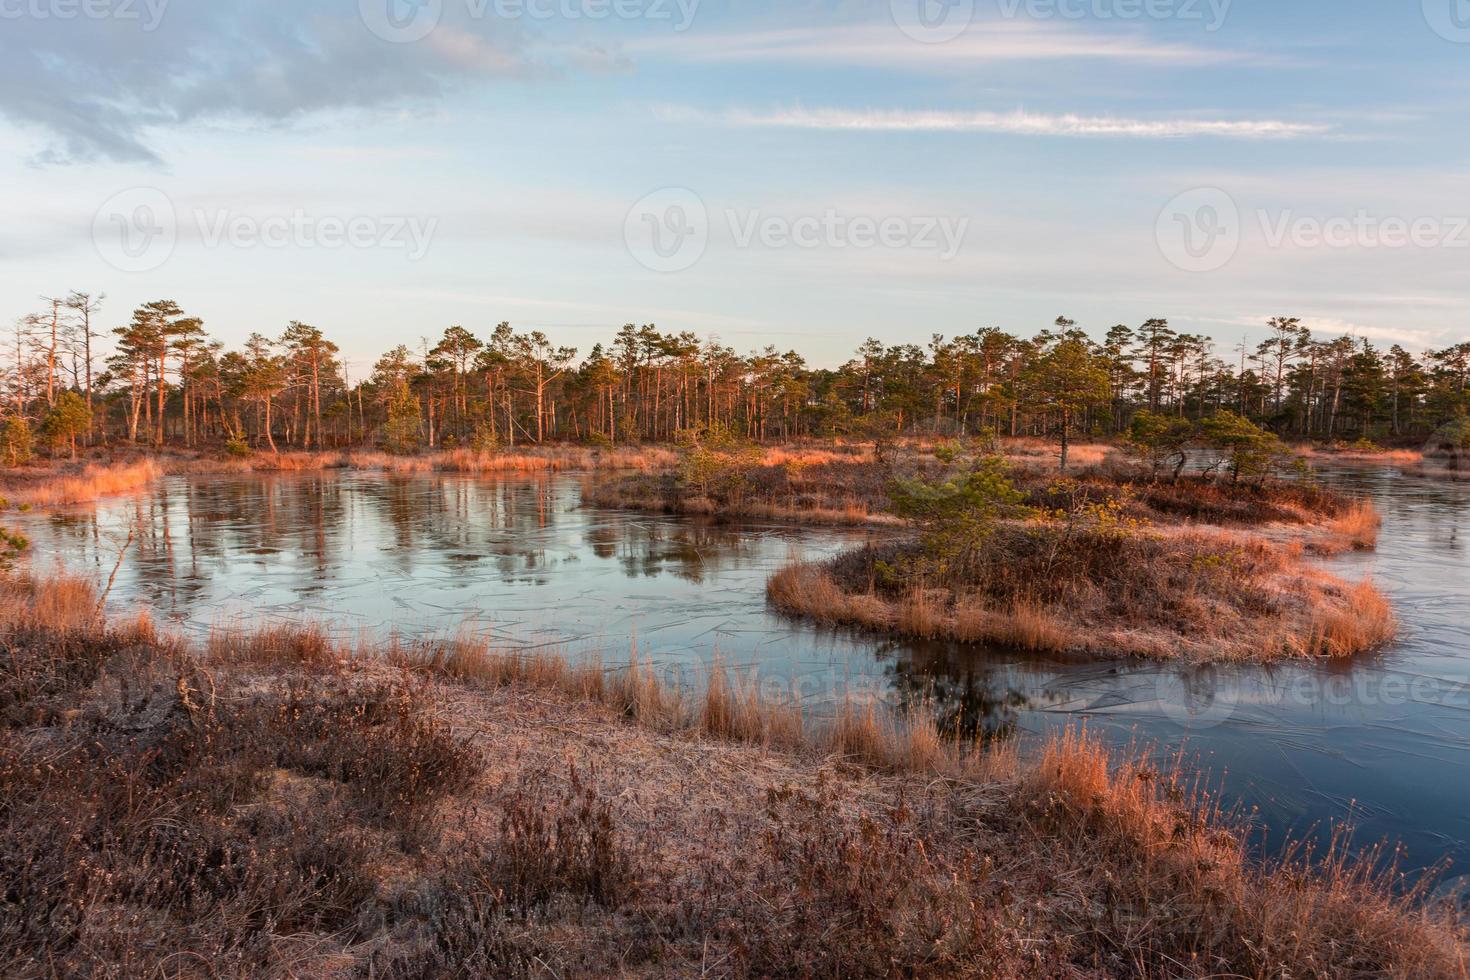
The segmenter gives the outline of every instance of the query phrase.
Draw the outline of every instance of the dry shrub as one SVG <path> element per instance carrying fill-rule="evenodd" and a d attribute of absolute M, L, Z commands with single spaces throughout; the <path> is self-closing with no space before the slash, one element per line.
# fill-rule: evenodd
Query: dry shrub
<path fill-rule="evenodd" d="M 1140 480 L 1134 490 L 1147 515 L 1152 517 L 1229 526 L 1259 526 L 1265 524 L 1308 524 L 1337 517 L 1357 506 L 1357 500 L 1312 482 L 1276 480 L 1235 485 L 1198 476 L 1189 476 L 1172 483 Z"/>
<path fill-rule="evenodd" d="M 901 522 L 891 514 L 888 491 L 896 472 L 894 464 L 874 458 L 871 454 L 828 451 L 770 449 L 763 452 L 758 463 L 741 469 L 740 479 L 693 494 L 673 473 L 647 473 L 599 482 L 587 490 L 583 499 L 593 506 L 706 516 L 730 520 L 767 519 L 836 526 L 896 525 Z M 932 457 L 904 456 L 901 471 L 914 474 L 935 472 L 940 465 Z"/>
<path fill-rule="evenodd" d="M 442 860 L 442 868 L 402 889 L 393 899 L 395 918 L 400 920 L 398 940 L 373 954 L 370 975 L 389 978 L 448 977 L 524 977 L 548 970 L 561 975 L 577 975 L 576 965 L 546 927 L 552 906 L 566 907 L 574 918 L 588 905 L 615 911 L 640 894 L 644 855 L 630 847 L 617 827 L 614 808 L 572 767 L 563 786 L 544 772 L 523 772 L 499 802 L 499 836 L 462 842 L 462 853 Z"/>
<path fill-rule="evenodd" d="M 11 975 L 170 975 L 182 962 L 208 962 L 214 975 L 314 973 L 378 927 L 377 894 L 383 865 L 401 860 L 381 828 L 403 838 L 445 795 L 463 789 L 478 761 L 429 711 L 423 695 L 402 686 L 320 678 L 307 682 L 206 671 L 175 645 L 105 629 L 49 631 L 10 624 L 0 640 L 7 677 L 25 662 L 29 681 L 7 688 L 0 747 L 0 893 L 9 909 L 0 921 L 0 951 Z M 43 682 L 34 669 L 49 660 Z"/>
<path fill-rule="evenodd" d="M 596 790 L 583 782 L 574 766 L 560 795 L 551 792 L 541 775 L 525 774 L 502 807 L 501 836 L 493 858 L 496 864 L 495 878 L 507 901 L 521 909 L 542 905 L 557 895 L 575 894 L 610 909 L 619 907 L 637 892 L 638 874 L 633 858 L 619 841 L 610 804 L 598 798 Z"/>

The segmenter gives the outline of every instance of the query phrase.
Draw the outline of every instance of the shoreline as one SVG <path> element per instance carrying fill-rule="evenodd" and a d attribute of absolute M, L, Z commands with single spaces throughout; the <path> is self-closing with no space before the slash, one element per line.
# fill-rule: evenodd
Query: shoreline
<path fill-rule="evenodd" d="M 1397 627 L 1389 602 L 1369 583 L 1349 583 L 1307 563 L 1306 554 L 1325 557 L 1375 547 L 1379 519 L 1371 507 L 1307 485 L 1228 488 L 1196 478 L 1142 484 L 1111 447 L 1083 447 L 1075 456 L 1088 462 L 1063 485 L 1034 463 L 1039 447 L 1025 439 L 1009 447 L 1016 482 L 1039 515 L 1001 538 L 1008 543 L 992 560 L 1027 578 L 967 591 L 933 582 L 879 589 L 873 562 L 844 576 L 830 573 L 849 555 L 823 567 L 795 566 L 776 572 L 766 586 L 770 602 L 786 614 L 887 635 L 999 645 L 1024 651 L 1103 660 L 1129 658 L 1272 662 L 1284 658 L 1345 657 L 1376 650 L 1392 641 Z M 584 504 L 730 520 L 785 520 L 797 525 L 904 528 L 887 497 L 897 472 L 939 480 L 935 460 L 915 452 L 886 460 L 858 447 L 766 449 L 744 464 L 738 491 L 724 495 L 679 493 L 672 465 L 680 458 L 667 448 L 608 453 L 559 448 L 533 455 L 488 455 L 466 452 L 414 457 L 337 453 L 238 460 L 153 458 L 39 480 L 30 491 L 30 506 L 64 506 L 140 489 L 169 474 L 314 471 L 333 467 L 386 472 L 587 472 L 596 464 L 620 474 L 586 488 Z M 1090 517 L 1049 545 L 1059 506 Z M 1060 552 L 1028 572 L 1028 556 L 1039 548 Z M 722 458 L 706 467 L 714 486 L 724 486 Z M 628 487 L 658 487 L 655 497 L 628 496 Z"/>

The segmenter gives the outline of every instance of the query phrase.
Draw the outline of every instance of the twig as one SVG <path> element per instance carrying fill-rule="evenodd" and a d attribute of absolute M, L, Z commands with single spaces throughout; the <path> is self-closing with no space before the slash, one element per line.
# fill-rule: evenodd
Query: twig
<path fill-rule="evenodd" d="M 101 617 L 106 601 L 115 582 L 116 577 L 128 550 L 134 541 L 136 534 L 136 526 L 130 526 L 128 536 L 118 555 L 117 561 L 109 577 L 105 588 L 99 598 L 94 614 L 94 619 Z"/>

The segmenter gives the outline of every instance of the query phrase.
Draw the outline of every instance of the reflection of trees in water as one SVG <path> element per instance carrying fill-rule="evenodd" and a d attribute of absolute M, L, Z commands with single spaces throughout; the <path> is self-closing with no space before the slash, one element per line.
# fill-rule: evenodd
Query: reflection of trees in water
<path fill-rule="evenodd" d="M 1016 729 L 1021 711 L 1031 708 L 1035 702 L 1031 696 L 1011 684 L 1003 665 L 987 662 L 983 652 L 965 650 L 950 644 L 911 644 L 886 642 L 877 652 L 879 660 L 894 659 L 885 669 L 901 709 L 924 707 L 933 712 L 942 733 L 961 740 L 987 742 L 1011 737 Z"/>
<path fill-rule="evenodd" d="M 550 480 L 540 479 L 502 482 L 450 477 L 391 477 L 365 484 L 362 491 L 392 535 L 391 551 L 403 574 L 413 574 L 416 563 L 448 564 L 461 569 L 488 559 L 498 578 L 508 584 L 543 584 L 557 560 L 548 556 L 547 544 L 553 539 L 564 496 Z"/>
<path fill-rule="evenodd" d="M 719 526 L 690 523 L 648 522 L 617 514 L 613 518 L 589 527 L 584 534 L 585 542 L 596 557 L 606 560 L 616 560 L 627 578 L 652 578 L 667 574 L 695 584 L 702 583 L 709 572 L 734 558 L 751 556 L 756 548 L 748 536 Z"/>

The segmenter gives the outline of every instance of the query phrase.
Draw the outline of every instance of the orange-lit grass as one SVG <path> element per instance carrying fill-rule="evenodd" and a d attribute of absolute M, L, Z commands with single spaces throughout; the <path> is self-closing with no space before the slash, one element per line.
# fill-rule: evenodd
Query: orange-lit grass
<path fill-rule="evenodd" d="M 1329 518 L 1323 523 L 1321 533 L 1307 540 L 1307 546 L 1317 554 L 1332 555 L 1350 551 L 1370 551 L 1376 548 L 1379 534 L 1382 524 L 1382 518 L 1370 501 L 1362 500 L 1355 502 L 1340 514 Z"/>
<path fill-rule="evenodd" d="M 110 496 L 134 492 L 151 486 L 164 472 L 159 464 L 150 459 L 114 465 L 87 465 L 76 471 L 66 467 L 48 472 L 6 492 L 13 502 L 38 507 L 52 507 L 93 502 Z"/>

